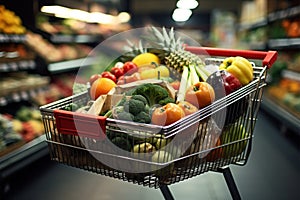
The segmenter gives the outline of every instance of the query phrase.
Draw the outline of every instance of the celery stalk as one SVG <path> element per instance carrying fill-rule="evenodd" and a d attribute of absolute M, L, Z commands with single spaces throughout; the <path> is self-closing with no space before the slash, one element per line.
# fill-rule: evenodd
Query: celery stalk
<path fill-rule="evenodd" d="M 208 77 L 210 74 L 204 67 L 196 66 L 195 67 L 197 73 L 203 81 L 206 81 Z"/>
<path fill-rule="evenodd" d="M 188 82 L 189 76 L 189 68 L 187 66 L 183 66 L 183 70 L 181 78 L 180 85 L 177 95 L 177 102 L 184 101 L 185 97 L 185 95 L 187 88 L 189 84 L 189 80 Z"/>
<path fill-rule="evenodd" d="M 198 82 L 200 81 L 199 77 L 197 73 L 194 65 L 192 65 L 189 67 L 190 71 L 191 83 L 191 85 L 193 85 Z"/>

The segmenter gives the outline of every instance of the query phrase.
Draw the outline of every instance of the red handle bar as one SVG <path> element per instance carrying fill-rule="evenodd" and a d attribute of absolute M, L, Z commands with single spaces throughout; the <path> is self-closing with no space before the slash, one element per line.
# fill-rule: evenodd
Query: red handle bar
<path fill-rule="evenodd" d="M 189 51 L 196 54 L 208 54 L 212 56 L 223 56 L 227 57 L 234 56 L 240 56 L 244 57 L 248 59 L 258 59 L 262 60 L 262 64 L 263 66 L 267 66 L 269 69 L 273 65 L 276 60 L 278 55 L 277 51 L 266 51 L 268 52 L 262 51 L 245 50 L 227 49 L 221 48 L 203 47 L 185 46 L 185 50 Z"/>

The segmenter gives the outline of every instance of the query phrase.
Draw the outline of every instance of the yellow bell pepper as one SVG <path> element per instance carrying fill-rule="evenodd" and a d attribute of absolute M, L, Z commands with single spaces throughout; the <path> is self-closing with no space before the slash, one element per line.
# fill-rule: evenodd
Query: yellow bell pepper
<path fill-rule="evenodd" d="M 237 78 L 243 86 L 246 85 L 253 80 L 253 68 L 251 64 L 246 58 L 238 56 L 234 57 L 229 57 L 225 59 L 219 67 L 220 70 L 225 70 L 227 71 Z"/>

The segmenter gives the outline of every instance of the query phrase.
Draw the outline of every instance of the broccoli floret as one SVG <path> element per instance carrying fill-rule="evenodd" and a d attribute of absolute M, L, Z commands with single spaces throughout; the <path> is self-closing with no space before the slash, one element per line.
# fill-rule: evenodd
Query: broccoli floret
<path fill-rule="evenodd" d="M 125 96 L 115 105 L 119 106 L 123 106 L 126 101 L 126 97 Z"/>
<path fill-rule="evenodd" d="M 134 115 L 135 115 L 141 112 L 142 111 L 144 111 L 145 107 L 144 103 L 141 101 L 135 99 L 132 99 L 128 100 L 128 101 L 124 103 L 124 111 L 129 112 Z"/>
<path fill-rule="evenodd" d="M 134 117 L 135 116 L 130 113 L 125 111 L 122 112 L 118 113 L 116 117 L 116 119 L 127 121 L 133 121 Z"/>
<path fill-rule="evenodd" d="M 130 98 L 133 99 L 140 101 L 144 103 L 144 105 L 148 105 L 146 104 L 148 103 L 146 98 L 144 96 L 140 95 L 134 95 Z"/>
<path fill-rule="evenodd" d="M 113 107 L 111 111 L 111 115 L 106 117 L 111 117 L 115 119 L 123 120 L 128 121 L 133 121 L 134 116 L 130 113 L 125 111 L 124 108 L 124 106 L 116 106 L 114 107 Z"/>
<path fill-rule="evenodd" d="M 144 112 L 141 112 L 135 116 L 134 115 L 134 120 L 135 122 L 144 123 L 150 123 L 151 121 L 150 115 L 147 113 L 143 111 Z"/>
<path fill-rule="evenodd" d="M 166 98 L 159 101 L 160 106 L 161 105 L 165 105 L 169 103 L 175 103 L 175 100 L 173 98 L 169 97 Z"/>
<path fill-rule="evenodd" d="M 132 93 L 132 95 L 140 95 L 144 96 L 147 100 L 147 103 L 150 107 L 156 104 L 159 104 L 160 101 L 165 99 L 166 98 L 170 98 L 168 91 L 163 87 L 159 85 L 148 83 L 140 85 L 137 87 L 136 87 Z"/>

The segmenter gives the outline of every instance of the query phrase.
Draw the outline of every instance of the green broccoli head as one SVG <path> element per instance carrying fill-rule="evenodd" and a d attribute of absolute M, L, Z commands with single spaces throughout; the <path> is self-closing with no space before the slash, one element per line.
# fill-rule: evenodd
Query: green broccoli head
<path fill-rule="evenodd" d="M 130 98 L 133 99 L 143 102 L 145 106 L 146 106 L 148 102 L 147 101 L 147 100 L 144 96 L 140 95 L 134 95 Z"/>
<path fill-rule="evenodd" d="M 133 121 L 134 117 L 134 115 L 128 112 L 124 111 L 119 113 L 118 113 L 116 117 L 116 119 L 127 121 Z"/>
<path fill-rule="evenodd" d="M 145 123 L 150 123 L 151 121 L 151 119 L 149 113 L 147 113 L 143 111 L 134 116 L 134 122 Z"/>
<path fill-rule="evenodd" d="M 134 99 L 130 98 L 132 99 L 130 99 L 124 103 L 124 111 L 128 112 L 134 115 L 135 115 L 141 112 L 142 111 L 144 111 L 145 107 L 144 102 Z"/>
<path fill-rule="evenodd" d="M 165 99 L 167 98 L 171 98 L 169 95 L 168 90 L 163 87 L 159 85 L 155 84 L 147 83 L 145 84 L 143 84 L 136 87 L 132 93 L 132 95 L 140 95 L 144 96 L 147 100 L 147 103 L 150 107 L 156 104 L 159 104 L 160 101 Z M 162 105 L 164 105 L 163 103 Z"/>
<path fill-rule="evenodd" d="M 123 120 L 128 121 L 133 121 L 134 116 L 130 113 L 125 111 L 124 106 L 116 106 L 112 108 L 112 117 L 115 119 Z"/>

